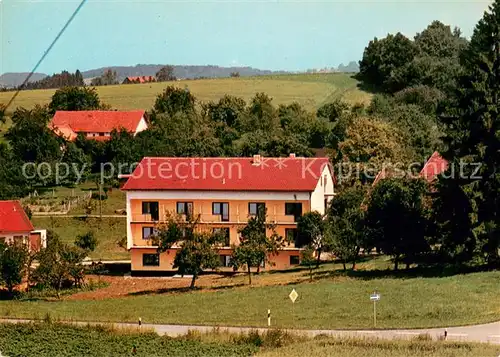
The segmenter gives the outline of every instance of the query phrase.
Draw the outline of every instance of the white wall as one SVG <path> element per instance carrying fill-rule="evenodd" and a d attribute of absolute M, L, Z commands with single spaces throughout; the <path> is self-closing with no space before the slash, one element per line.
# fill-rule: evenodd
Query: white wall
<path fill-rule="evenodd" d="M 29 238 L 29 233 L 16 233 L 14 234 L 0 233 L 0 238 L 5 238 L 5 243 L 11 244 L 12 243 L 13 243 L 15 235 L 16 236 L 22 236 L 27 239 Z"/>
<path fill-rule="evenodd" d="M 134 135 L 138 133 L 147 129 L 148 127 L 146 120 L 142 117 L 135 131 Z"/>
<path fill-rule="evenodd" d="M 334 193 L 334 189 L 333 178 L 328 166 L 325 166 L 322 173 L 321 177 L 319 177 L 316 188 L 311 195 L 311 211 L 317 211 L 322 214 L 326 214 L 324 207 L 324 200 L 326 199 L 330 201 Z"/>

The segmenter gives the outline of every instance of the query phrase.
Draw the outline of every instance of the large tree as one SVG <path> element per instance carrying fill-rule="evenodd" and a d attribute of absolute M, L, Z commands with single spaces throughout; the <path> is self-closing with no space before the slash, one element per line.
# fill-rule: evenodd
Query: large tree
<path fill-rule="evenodd" d="M 28 252 L 27 245 L 20 242 L 14 242 L 16 243 L 5 245 L 7 244 L 0 243 L 0 282 L 3 282 L 7 287 L 9 294 L 12 294 L 14 287 L 22 282 L 26 269 L 26 263 L 28 256 Z"/>
<path fill-rule="evenodd" d="M 240 242 L 237 246 L 232 246 L 233 252 L 230 263 L 236 270 L 242 266 L 246 266 L 249 282 L 251 285 L 251 267 L 257 267 L 257 271 L 260 271 L 260 266 L 266 263 L 271 263 L 270 256 L 277 253 L 284 245 L 283 237 L 279 236 L 276 232 L 274 224 L 266 223 L 266 210 L 259 210 L 256 216 L 249 218 L 247 225 L 239 230 L 240 236 Z"/>
<path fill-rule="evenodd" d="M 159 82 L 168 81 L 172 81 L 176 80 L 176 78 L 174 74 L 174 67 L 171 65 L 164 65 L 156 74 L 156 80 Z"/>
<path fill-rule="evenodd" d="M 64 111 L 73 111 L 94 110 L 101 109 L 102 105 L 99 99 L 99 97 L 95 88 L 70 86 L 72 87 L 64 87 L 57 90 L 52 97 L 51 101 L 49 104 L 49 110 L 50 114 L 54 114 L 57 110 Z"/>
<path fill-rule="evenodd" d="M 371 245 L 380 249 L 383 253 L 393 256 L 395 269 L 397 270 L 400 262 L 404 262 L 408 266 L 419 261 L 419 256 L 430 249 L 425 236 L 427 228 L 427 214 L 424 203 L 424 199 L 427 188 L 426 182 L 419 179 L 401 179 L 392 178 L 382 180 L 376 185 L 371 194 L 366 214 L 367 238 Z"/>
<path fill-rule="evenodd" d="M 447 218 L 453 218 L 451 225 L 441 220 L 441 227 L 453 230 L 453 226 L 466 222 L 458 222 L 459 215 L 473 209 L 472 219 L 466 220 L 471 224 L 464 229 L 471 237 L 460 237 L 459 245 L 465 242 L 477 242 L 476 252 L 490 263 L 499 263 L 500 233 L 500 175 L 498 169 L 500 162 L 500 119 L 499 115 L 500 101 L 500 1 L 494 1 L 477 25 L 467 48 L 460 57 L 465 74 L 459 79 L 457 87 L 443 111 L 441 118 L 446 126 L 446 141 L 448 148 L 443 154 L 455 169 L 455 173 L 441 184 L 441 200 L 450 199 L 448 192 L 453 191 L 465 199 L 458 202 L 462 206 L 456 208 L 457 217 L 441 216 Z M 440 206 L 445 207 L 450 206 L 443 201 Z M 466 167 L 462 163 L 469 163 Z"/>
<path fill-rule="evenodd" d="M 308 246 L 314 248 L 317 260 L 316 263 L 316 268 L 318 268 L 320 263 L 321 254 L 328 245 L 327 239 L 325 238 L 326 228 L 326 223 L 323 216 L 318 212 L 314 211 L 306 213 L 298 218 L 297 225 L 297 234 L 296 247 L 300 248 Z"/>
<path fill-rule="evenodd" d="M 167 215 L 166 219 L 166 223 L 159 227 L 154 236 L 154 240 L 158 247 L 158 254 L 170 249 L 175 245 L 179 246 L 176 252 L 173 267 L 178 269 L 180 275 L 192 275 L 190 289 L 194 288 L 197 279 L 204 269 L 214 269 L 218 267 L 220 263 L 218 253 L 218 247 L 222 243 L 224 238 L 219 234 L 203 231 L 199 224 L 199 217 L 192 217 L 185 221 L 181 216 L 174 215 Z"/>
<path fill-rule="evenodd" d="M 153 109 L 152 117 L 152 121 L 155 121 L 156 115 L 163 113 L 173 116 L 178 113 L 191 114 L 195 112 L 195 108 L 196 98 L 192 95 L 188 89 L 181 89 L 174 86 L 168 86 L 164 91 L 157 96 Z"/>

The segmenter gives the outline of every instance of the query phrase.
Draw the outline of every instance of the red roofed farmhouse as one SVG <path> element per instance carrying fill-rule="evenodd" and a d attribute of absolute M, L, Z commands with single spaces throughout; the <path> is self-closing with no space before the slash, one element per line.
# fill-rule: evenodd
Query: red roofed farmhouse
<path fill-rule="evenodd" d="M 139 132 L 147 129 L 147 124 L 144 115 L 145 111 L 57 111 L 49 125 L 57 134 L 64 137 L 68 140 L 75 140 L 80 132 L 90 139 L 101 140 L 108 140 L 113 129 L 119 129 L 123 128 L 134 135 Z"/>
<path fill-rule="evenodd" d="M 437 177 L 439 175 L 446 171 L 448 167 L 448 163 L 436 150 L 432 155 L 426 163 L 420 173 L 420 176 L 426 180 L 431 184 Z"/>
<path fill-rule="evenodd" d="M 144 83 L 155 82 L 156 80 L 157 79 L 153 76 L 130 76 L 126 77 L 122 83 L 122 84 L 139 83 Z"/>
<path fill-rule="evenodd" d="M 267 219 L 277 225 L 276 231 L 279 235 L 289 238 L 292 243 L 277 255 L 270 257 L 274 269 L 284 269 L 300 264 L 300 249 L 294 242 L 297 235 L 297 220 L 304 212 L 317 211 L 323 214 L 334 193 L 333 177 L 328 158 L 311 158 L 295 157 L 292 153 L 291 157 L 277 158 L 269 158 L 256 155 L 251 158 L 144 158 L 127 180 L 122 190 L 126 191 L 127 215 L 127 246 L 131 254 L 132 272 L 155 272 L 172 270 L 175 253 L 175 248 L 159 254 L 150 239 L 157 224 L 161 224 L 168 213 L 199 216 L 201 226 L 208 230 L 223 230 L 226 236 L 226 243 L 219 251 L 222 266 L 228 266 L 229 258 L 232 253 L 231 246 L 239 244 L 239 228 L 245 226 L 249 218 L 263 208 L 267 209 Z"/>
<path fill-rule="evenodd" d="M 38 250 L 42 247 L 46 246 L 46 230 L 35 230 L 19 201 L 0 201 L 0 242 L 10 244 L 16 242 L 29 243 L 31 250 Z"/>

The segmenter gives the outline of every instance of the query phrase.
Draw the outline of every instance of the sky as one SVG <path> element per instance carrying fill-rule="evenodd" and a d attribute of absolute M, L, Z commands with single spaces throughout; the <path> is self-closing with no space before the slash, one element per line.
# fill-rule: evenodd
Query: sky
<path fill-rule="evenodd" d="M 334 66 L 361 58 L 364 48 L 371 39 L 400 31 L 410 37 L 423 30 L 432 20 L 439 20 L 448 25 L 460 27 L 465 35 L 469 36 L 491 1 L 463 0 L 432 1 L 386 0 L 261 1 L 187 0 L 170 1 L 166 0 L 87 0 L 66 30 L 36 71 L 51 74 L 62 70 L 75 71 L 117 65 L 153 64 L 247 66 L 263 69 L 296 71 Z M 30 72 L 79 4 L 81 0 L 0 0 L 0 72 Z"/>

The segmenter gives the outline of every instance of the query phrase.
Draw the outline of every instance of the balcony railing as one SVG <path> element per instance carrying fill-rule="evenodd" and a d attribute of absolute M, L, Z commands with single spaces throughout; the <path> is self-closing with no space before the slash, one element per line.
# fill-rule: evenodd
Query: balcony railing
<path fill-rule="evenodd" d="M 225 217 L 221 215 L 203 214 L 198 213 L 193 215 L 194 219 L 199 216 L 200 220 L 199 222 L 203 224 L 208 223 L 232 224 L 239 223 L 243 224 L 249 221 L 250 216 L 247 214 L 236 214 Z M 294 215 L 279 215 L 267 214 L 267 223 L 286 224 L 292 224 L 296 223 Z M 160 223 L 165 221 L 165 217 L 160 214 L 158 220 L 153 219 L 150 214 L 132 214 L 132 222 L 138 223 L 151 222 L 151 223 L 156 222 Z"/>

